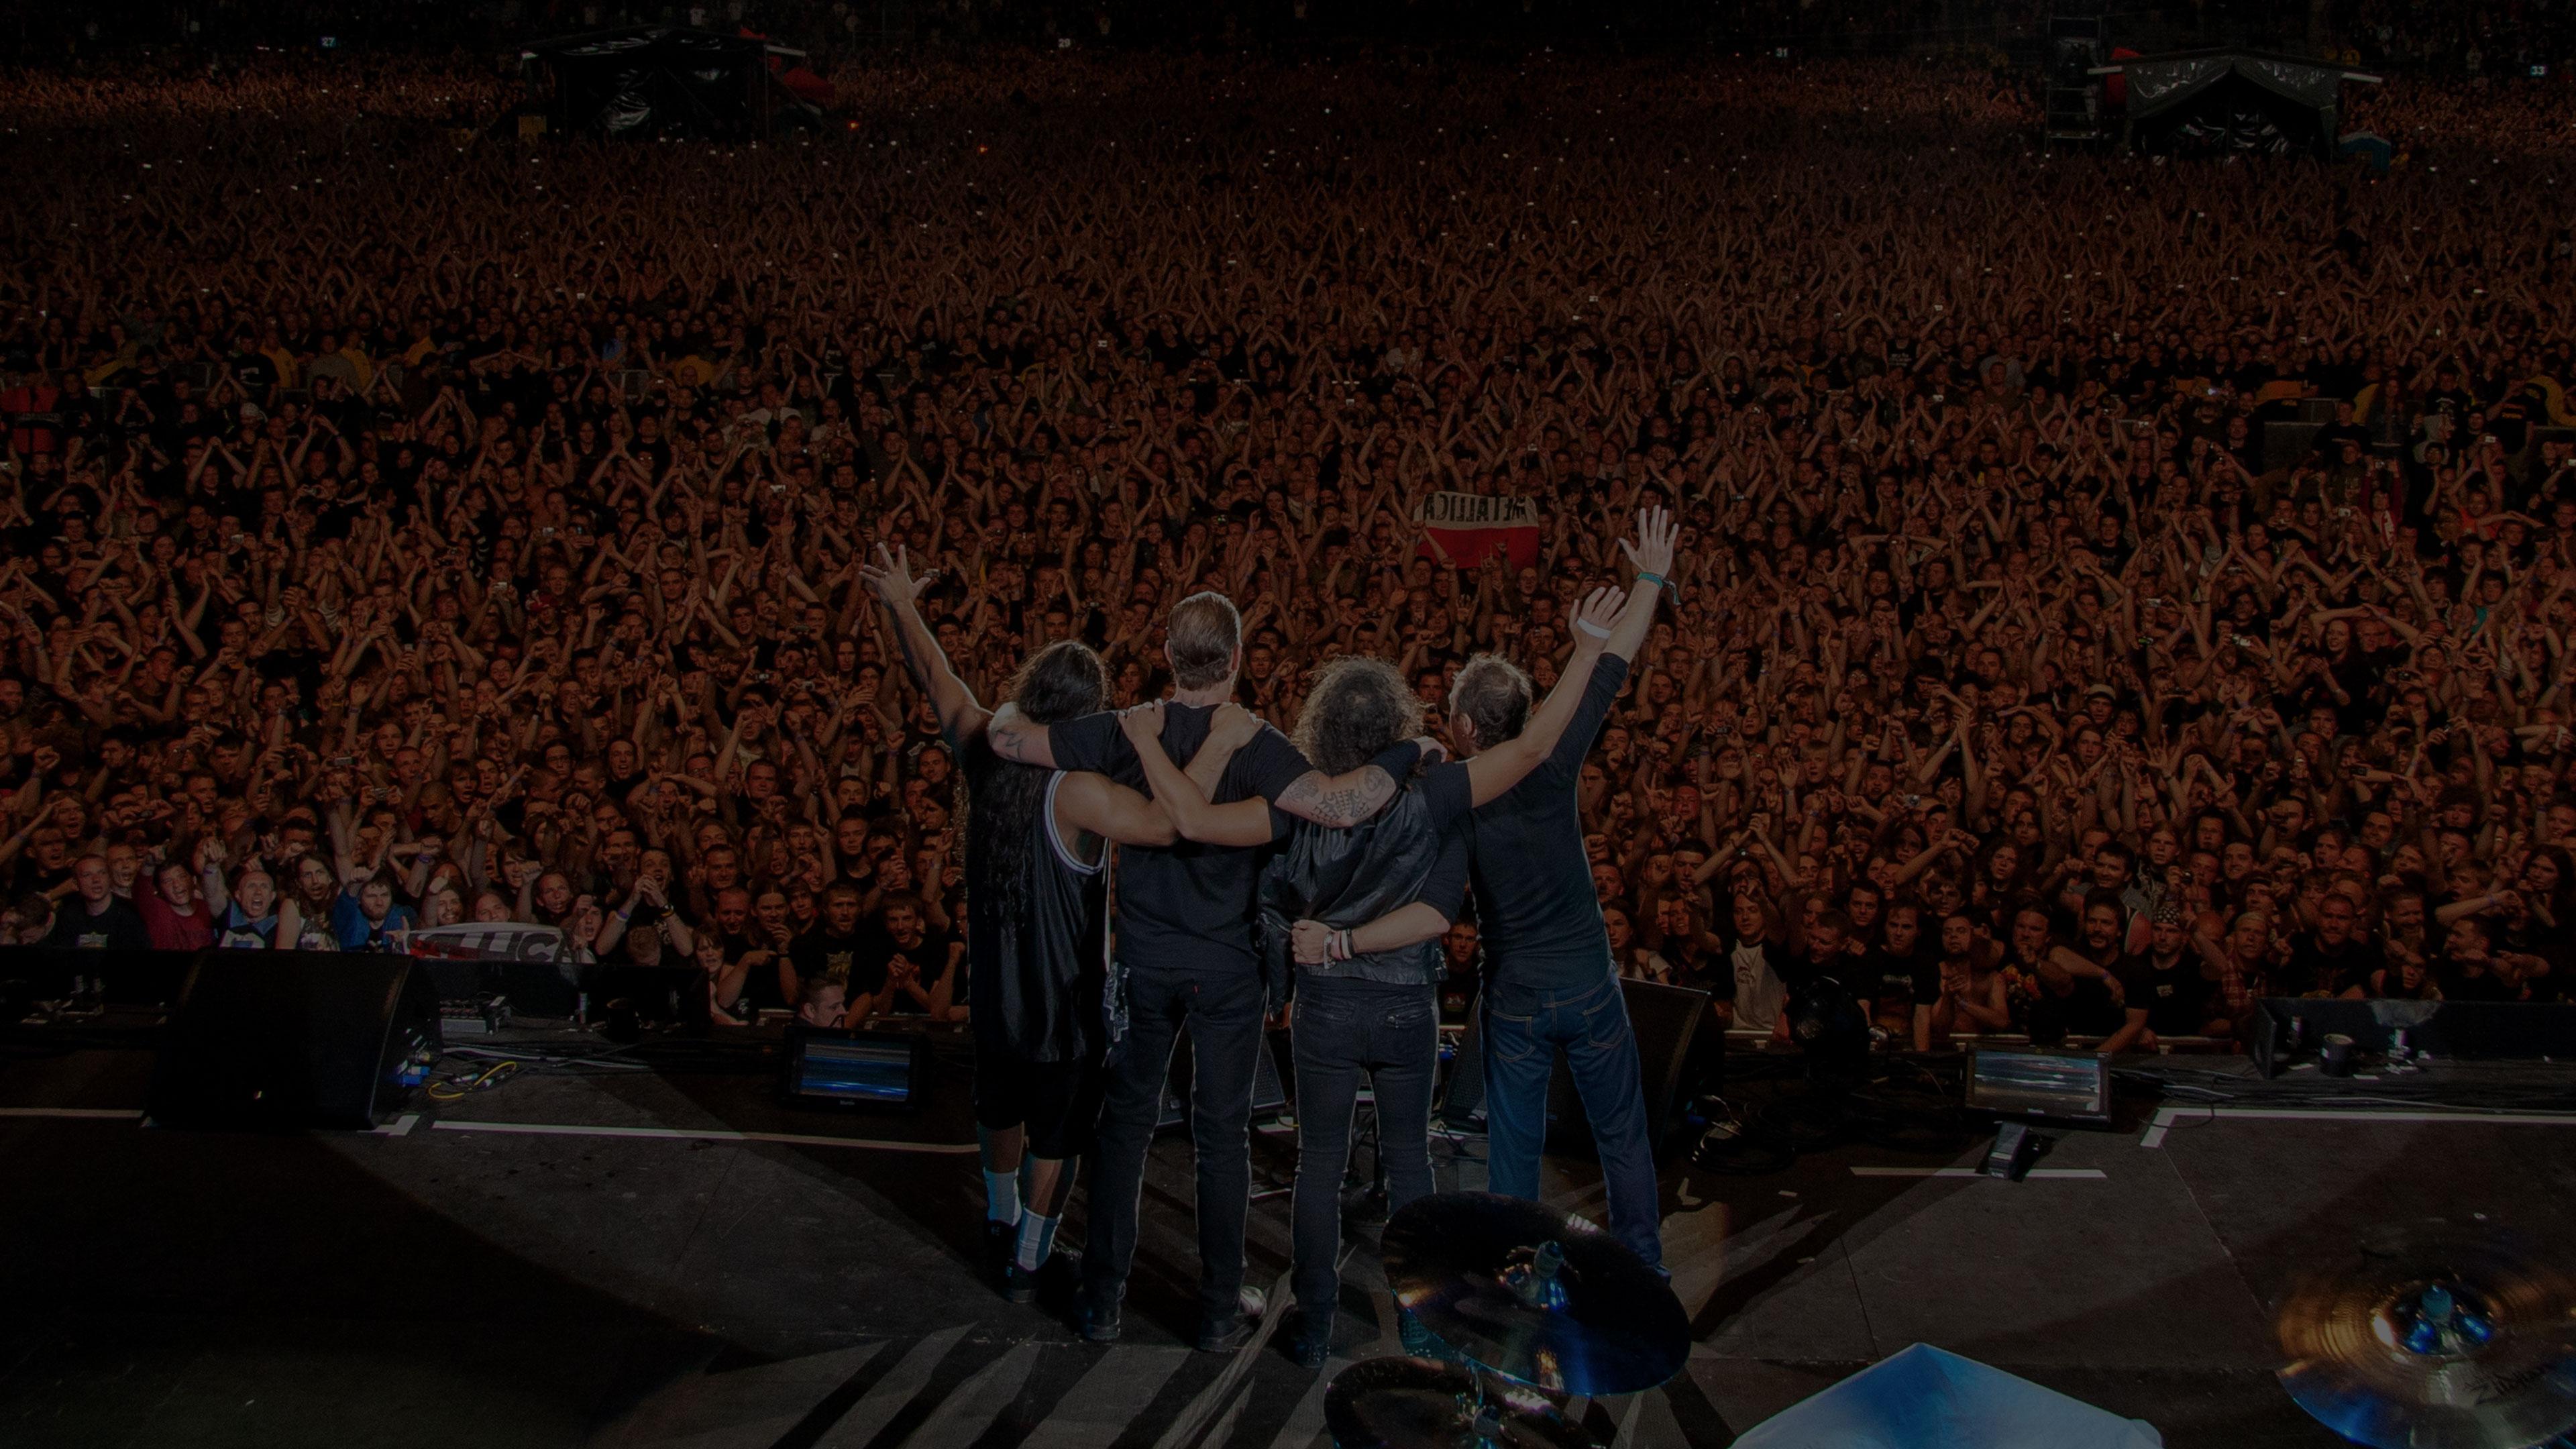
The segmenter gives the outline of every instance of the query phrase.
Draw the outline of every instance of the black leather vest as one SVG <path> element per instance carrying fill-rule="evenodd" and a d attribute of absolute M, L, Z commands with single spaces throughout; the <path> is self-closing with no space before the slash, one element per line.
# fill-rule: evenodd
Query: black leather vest
<path fill-rule="evenodd" d="M 1264 875 L 1260 901 L 1266 972 L 1283 985 L 1292 961 L 1290 927 L 1299 919 L 1314 919 L 1338 929 L 1355 928 L 1418 901 L 1439 856 L 1440 842 L 1421 791 L 1408 786 L 1367 822 L 1348 828 L 1323 827 L 1301 819 L 1287 840 L 1276 849 Z M 1295 966 L 1298 973 L 1408 985 L 1436 983 L 1444 975 L 1436 939 L 1390 952 L 1364 954 L 1348 960 Z"/>

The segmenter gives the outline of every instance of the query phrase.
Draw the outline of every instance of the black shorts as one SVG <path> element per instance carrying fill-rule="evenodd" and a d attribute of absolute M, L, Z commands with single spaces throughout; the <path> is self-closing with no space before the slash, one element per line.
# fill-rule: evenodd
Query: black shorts
<path fill-rule="evenodd" d="M 1104 1085 L 1104 1070 L 1093 1058 L 1066 1062 L 1033 1062 L 979 1043 L 974 1070 L 974 1101 L 977 1124 L 989 1132 L 1024 1127 L 1029 1154 L 1058 1161 L 1087 1154 L 1093 1146 Z"/>

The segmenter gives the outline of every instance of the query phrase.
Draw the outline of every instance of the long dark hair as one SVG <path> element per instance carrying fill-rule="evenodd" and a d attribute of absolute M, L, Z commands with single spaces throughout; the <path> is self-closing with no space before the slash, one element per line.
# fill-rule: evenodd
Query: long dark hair
<path fill-rule="evenodd" d="M 1337 775 L 1359 767 L 1386 748 L 1421 731 L 1422 704 L 1393 666 L 1374 658 L 1343 656 L 1326 663 L 1301 708 L 1294 736 L 1295 743 L 1317 769 Z"/>
<path fill-rule="evenodd" d="M 996 760 L 975 774 L 970 793 L 967 825 L 969 918 L 1010 921 L 1024 912 L 1027 904 L 1022 886 L 1032 827 L 1042 809 L 1050 771 Z M 1054 643 L 1026 660 L 1012 681 L 1011 699 L 1031 722 L 1043 725 L 1058 723 L 1100 710 L 1106 697 L 1108 681 L 1101 659 L 1089 646 L 1071 640 Z"/>

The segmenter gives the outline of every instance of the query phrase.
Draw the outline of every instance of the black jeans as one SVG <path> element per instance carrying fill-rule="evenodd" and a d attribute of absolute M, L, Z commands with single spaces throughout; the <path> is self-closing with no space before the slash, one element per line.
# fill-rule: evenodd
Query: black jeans
<path fill-rule="evenodd" d="M 1214 1323 L 1233 1316 L 1244 1275 L 1244 1236 L 1250 1189 L 1248 1129 L 1256 1052 L 1262 1050 L 1266 995 L 1257 971 L 1239 968 L 1208 972 L 1137 968 L 1127 977 L 1129 1034 L 1123 1057 L 1108 1073 L 1094 1156 L 1090 1223 L 1083 1258 L 1084 1285 L 1096 1303 L 1114 1304 L 1130 1272 L 1137 1245 L 1141 1189 L 1176 1040 L 1185 1026 L 1192 1042 L 1193 1086 L 1190 1117 L 1196 1157 L 1196 1209 L 1203 1317 Z"/>
<path fill-rule="evenodd" d="M 1364 1073 L 1373 1087 L 1379 1152 L 1385 1168 L 1391 1213 L 1432 1191 L 1433 1179 L 1428 1152 L 1429 1114 L 1438 1048 L 1438 989 L 1430 985 L 1400 990 L 1308 976 L 1300 979 L 1292 1023 L 1300 1143 L 1293 1209 L 1295 1294 L 1301 1309 L 1330 1312 L 1337 1298 L 1337 1261 L 1341 1240 L 1340 1195 L 1348 1164 L 1356 1096 Z"/>

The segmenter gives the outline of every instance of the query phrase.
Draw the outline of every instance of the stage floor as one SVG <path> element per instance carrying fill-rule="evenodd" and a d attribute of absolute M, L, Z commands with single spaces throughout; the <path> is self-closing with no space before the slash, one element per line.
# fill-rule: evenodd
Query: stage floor
<path fill-rule="evenodd" d="M 982 1188 L 946 1114 L 894 1121 L 783 1111 L 751 1076 L 531 1076 L 366 1136 L 253 1137 L 142 1129 L 147 1052 L 0 1054 L 0 1442 L 13 1446 L 334 1446 L 444 1442 L 570 1449 L 755 1449 L 912 1444 L 1060 1449 L 1304 1449 L 1321 1444 L 1322 1386 L 1266 1340 L 1233 1357 L 1189 1351 L 1193 1278 L 1186 1143 L 1176 1131 L 1158 1144 L 1122 1343 L 1086 1345 L 1050 1310 L 1006 1305 L 971 1275 Z M 2156 1425 L 2170 1446 L 2333 1445 L 2273 1385 L 2268 1309 L 2297 1268 L 2379 1224 L 2482 1213 L 2544 1239 L 2576 1239 L 2576 1123 L 2216 1118 L 2192 1109 L 2149 1131 L 2071 1135 L 2021 1184 L 1927 1174 L 1973 1167 L 1983 1147 L 1937 1159 L 1850 1146 L 1765 1177 L 1720 1177 L 1676 1163 L 1664 1174 L 1667 1254 L 1700 1336 L 1686 1376 L 1655 1392 L 1576 1405 L 1606 1444 L 1717 1446 L 1786 1405 L 1910 1344 L 1929 1341 Z M 1343 1357 L 1395 1351 L 1373 1252 L 1359 1249 L 1345 1274 Z M 1254 1205 L 1254 1281 L 1277 1285 L 1288 1264 L 1285 1196 Z M 1597 1215 L 1598 1174 L 1572 1158 L 1550 1163 L 1550 1201 Z M 1443 1187 L 1483 1185 L 1472 1138 L 1441 1156 Z M 1291 1139 L 1257 1137 L 1256 1177 L 1289 1171 Z"/>

